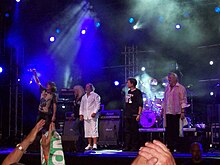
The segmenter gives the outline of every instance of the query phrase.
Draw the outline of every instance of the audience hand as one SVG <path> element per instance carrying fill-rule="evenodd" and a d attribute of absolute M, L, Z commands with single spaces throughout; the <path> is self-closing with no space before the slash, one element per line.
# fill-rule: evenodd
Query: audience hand
<path fill-rule="evenodd" d="M 138 157 L 134 160 L 133 165 L 176 165 L 175 161 L 172 155 L 167 147 L 162 143 L 160 141 L 154 140 L 153 143 L 148 143 L 150 142 L 145 143 L 145 146 L 140 149 Z"/>
<path fill-rule="evenodd" d="M 38 132 L 42 129 L 45 124 L 45 120 L 41 119 L 35 126 L 31 131 L 27 137 L 26 138 L 29 142 L 30 144 L 34 142 L 32 141 L 34 141 L 36 137 Z"/>
<path fill-rule="evenodd" d="M 160 141 L 154 140 L 153 143 L 145 143 L 145 147 L 142 147 L 139 153 L 140 155 L 144 157 L 148 160 L 152 158 L 153 157 L 157 158 L 158 160 L 156 164 L 157 165 L 175 165 L 175 161 L 171 153 L 167 147 L 162 143 Z"/>
<path fill-rule="evenodd" d="M 51 135 L 52 137 L 51 133 L 54 129 L 55 131 L 55 125 L 52 121 L 51 123 L 48 131 L 48 135 L 46 137 L 45 133 L 43 136 L 42 134 L 42 142 L 41 140 L 43 152 L 44 156 L 48 156 L 50 151 L 50 145 Z"/>

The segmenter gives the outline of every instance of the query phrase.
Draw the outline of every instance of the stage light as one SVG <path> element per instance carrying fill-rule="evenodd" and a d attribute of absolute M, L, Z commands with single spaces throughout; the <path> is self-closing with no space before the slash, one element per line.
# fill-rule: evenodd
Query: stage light
<path fill-rule="evenodd" d="M 59 34 L 60 33 L 60 29 L 58 28 L 56 28 L 56 33 Z"/>
<path fill-rule="evenodd" d="M 32 84 L 34 82 L 31 80 L 30 79 L 29 84 Z"/>
<path fill-rule="evenodd" d="M 213 96 L 214 94 L 214 92 L 210 92 L 210 96 Z"/>
<path fill-rule="evenodd" d="M 85 35 L 86 34 L 86 30 L 84 29 L 82 29 L 81 32 L 81 34 Z"/>
<path fill-rule="evenodd" d="M 181 25 L 180 24 L 176 24 L 175 27 L 177 30 L 181 29 Z"/>
<path fill-rule="evenodd" d="M 138 27 L 139 26 L 135 25 L 133 27 L 134 30 L 138 29 Z"/>
<path fill-rule="evenodd" d="M 16 0 L 16 2 L 20 2 L 20 0 Z"/>
<path fill-rule="evenodd" d="M 0 73 L 4 72 L 3 71 L 3 68 L 1 66 L 0 68 Z"/>
<path fill-rule="evenodd" d="M 130 17 L 129 20 L 129 22 L 130 24 L 134 23 L 134 18 Z"/>
<path fill-rule="evenodd" d="M 96 22 L 95 25 L 97 28 L 101 26 L 100 22 Z"/>
<path fill-rule="evenodd" d="M 213 61 L 209 61 L 209 65 L 213 66 L 212 65 L 215 63 Z"/>
<path fill-rule="evenodd" d="M 215 10 L 216 13 L 220 13 L 220 7 L 216 7 Z"/>
<path fill-rule="evenodd" d="M 62 108 L 65 109 L 65 105 L 62 105 Z"/>
<path fill-rule="evenodd" d="M 5 17 L 9 17 L 11 15 L 9 13 L 5 13 Z"/>
<path fill-rule="evenodd" d="M 55 41 L 55 37 L 53 36 L 52 35 L 49 39 L 50 42 L 54 42 Z"/>
<path fill-rule="evenodd" d="M 21 80 L 19 77 L 17 81 L 20 82 Z"/>
<path fill-rule="evenodd" d="M 114 81 L 114 85 L 117 86 L 119 85 L 119 81 Z"/>
<path fill-rule="evenodd" d="M 147 98 L 144 97 L 143 100 L 144 102 L 147 101 Z"/>
<path fill-rule="evenodd" d="M 142 66 L 141 71 L 145 71 L 145 67 L 143 67 Z"/>

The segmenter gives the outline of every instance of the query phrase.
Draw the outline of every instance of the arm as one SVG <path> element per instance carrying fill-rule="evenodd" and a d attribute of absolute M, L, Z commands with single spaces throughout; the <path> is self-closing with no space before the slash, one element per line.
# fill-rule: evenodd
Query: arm
<path fill-rule="evenodd" d="M 53 103 L 53 111 L 52 122 L 55 122 L 56 118 L 56 111 L 57 107 L 56 103 Z"/>
<path fill-rule="evenodd" d="M 37 134 L 42 128 L 45 123 L 45 120 L 40 120 L 35 126 L 24 140 L 20 143 L 20 147 L 19 148 L 17 147 L 5 158 L 2 164 L 2 165 L 6 165 L 16 163 L 18 163 L 24 153 L 29 146 L 31 144 L 32 144 L 35 139 Z"/>
<path fill-rule="evenodd" d="M 83 96 L 81 101 L 79 110 L 80 120 L 81 122 L 83 120 L 83 116 L 84 102 L 84 98 Z"/>
<path fill-rule="evenodd" d="M 181 119 L 184 119 L 185 117 L 185 108 L 188 107 L 187 101 L 187 97 L 185 88 L 183 87 L 182 87 L 179 94 L 181 109 Z"/>
<path fill-rule="evenodd" d="M 100 101 L 101 99 L 99 95 L 97 94 L 95 97 L 95 103 L 94 101 L 95 106 L 94 107 L 94 111 L 91 116 L 94 117 L 95 117 L 97 112 L 99 111 L 100 107 Z"/>
<path fill-rule="evenodd" d="M 53 112 L 52 121 L 53 123 L 56 119 L 56 115 L 57 105 L 57 98 L 56 94 L 54 94 L 53 101 Z"/>
<path fill-rule="evenodd" d="M 43 154 L 45 159 L 46 165 L 48 164 L 48 160 L 50 151 L 50 142 L 52 134 L 52 131 L 55 130 L 55 124 L 52 122 L 50 125 L 48 132 L 48 136 L 44 135 L 42 135 L 42 139 L 41 144 L 42 144 Z"/>
<path fill-rule="evenodd" d="M 139 106 L 138 109 L 138 114 L 136 118 L 136 121 L 139 121 L 140 120 L 140 116 L 142 112 L 143 106 L 143 97 L 141 91 L 140 91 L 138 95 L 138 102 Z"/>
<path fill-rule="evenodd" d="M 40 86 L 41 84 L 37 75 L 36 69 L 32 69 L 32 71 L 34 75 L 36 83 Z"/>

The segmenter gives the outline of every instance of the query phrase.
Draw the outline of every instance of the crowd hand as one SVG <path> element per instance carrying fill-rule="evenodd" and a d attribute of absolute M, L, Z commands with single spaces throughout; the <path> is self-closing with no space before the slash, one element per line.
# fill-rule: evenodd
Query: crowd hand
<path fill-rule="evenodd" d="M 42 139 L 41 144 L 42 142 L 42 147 L 44 155 L 49 155 L 50 147 L 50 142 L 52 134 L 51 132 L 54 130 L 55 130 L 55 125 L 52 121 L 49 127 L 48 133 L 47 137 L 44 133 L 44 135 L 42 135 Z"/>
<path fill-rule="evenodd" d="M 152 158 L 148 160 L 143 157 L 139 155 L 138 155 L 132 163 L 131 165 L 155 165 L 156 164 L 158 160 L 156 158 L 152 157 Z"/>
<path fill-rule="evenodd" d="M 36 137 L 38 132 L 42 129 L 45 124 L 45 120 L 41 119 L 35 126 L 31 131 L 27 137 L 28 140 L 30 144 L 34 142 L 32 141 L 34 141 Z"/>
<path fill-rule="evenodd" d="M 83 121 L 84 118 L 83 115 L 80 115 L 80 121 Z"/>
<path fill-rule="evenodd" d="M 91 116 L 92 117 L 94 118 L 96 115 L 96 113 L 92 113 Z"/>
<path fill-rule="evenodd" d="M 153 143 L 148 142 L 144 144 L 146 145 L 140 149 L 139 154 L 141 156 L 148 160 L 152 160 L 154 158 L 158 159 L 155 165 L 176 165 L 175 161 L 171 153 L 167 147 L 162 143 L 160 141 L 154 140 Z"/>

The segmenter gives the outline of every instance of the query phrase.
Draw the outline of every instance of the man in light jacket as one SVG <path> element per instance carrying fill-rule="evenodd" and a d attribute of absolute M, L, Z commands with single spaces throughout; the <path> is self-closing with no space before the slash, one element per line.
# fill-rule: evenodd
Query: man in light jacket
<path fill-rule="evenodd" d="M 85 138 L 89 139 L 88 140 L 88 146 L 84 149 L 86 150 L 93 149 L 97 149 L 97 145 L 98 129 L 98 116 L 97 112 L 99 111 L 100 107 L 100 96 L 96 93 L 93 91 L 95 90 L 94 86 L 90 83 L 87 83 L 85 88 L 86 94 L 82 97 L 79 113 L 81 122 L 83 120 L 84 120 Z"/>

